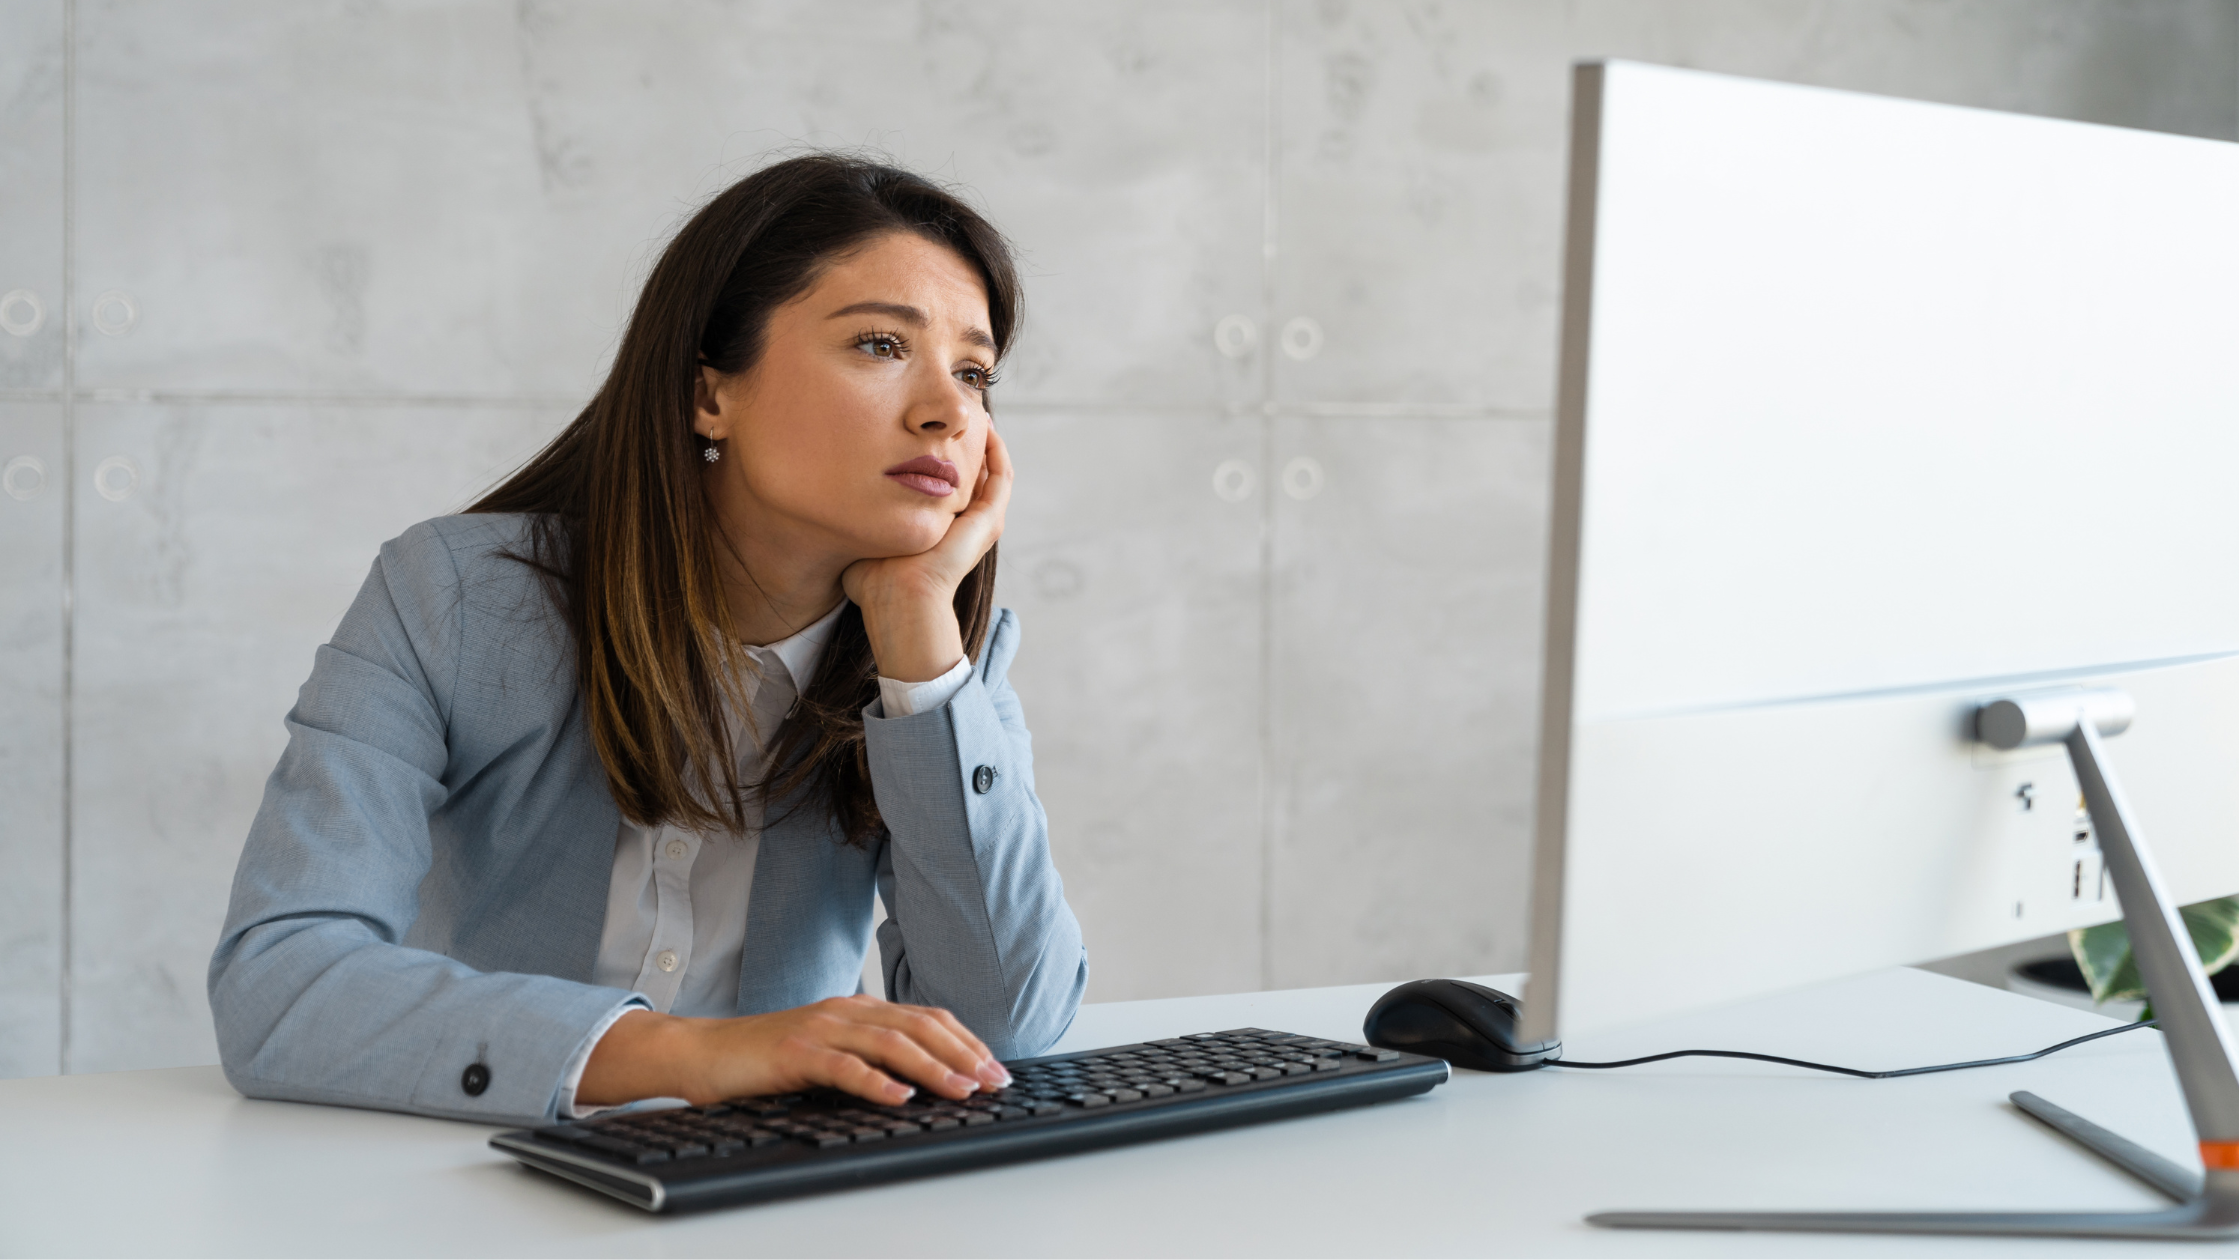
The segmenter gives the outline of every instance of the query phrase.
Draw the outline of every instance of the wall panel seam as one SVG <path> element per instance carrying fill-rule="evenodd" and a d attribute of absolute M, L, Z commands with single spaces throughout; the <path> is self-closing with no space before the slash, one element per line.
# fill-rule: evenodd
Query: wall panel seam
<path fill-rule="evenodd" d="M 1258 921 L 1260 989 L 1274 989 L 1274 884 L 1276 809 L 1273 718 L 1274 574 L 1274 479 L 1268 475 L 1274 464 L 1274 355 L 1264 343 L 1259 355 L 1261 429 L 1259 445 L 1261 475 L 1259 561 L 1259 700 L 1257 794 L 1260 820 Z M 1263 242 L 1261 252 L 1261 325 L 1270 326 L 1275 312 L 1279 219 L 1280 0 L 1264 0 L 1263 117 Z"/>
<path fill-rule="evenodd" d="M 76 148 L 76 0 L 64 0 L 62 36 L 63 80 L 62 294 L 63 370 L 62 425 L 62 546 L 60 582 L 61 656 L 60 704 L 61 815 L 57 993 L 58 1019 L 56 1067 L 61 1074 L 69 1074 L 72 1035 L 74 950 L 74 729 L 76 469 L 77 461 L 76 373 L 77 331 L 75 284 Z"/>

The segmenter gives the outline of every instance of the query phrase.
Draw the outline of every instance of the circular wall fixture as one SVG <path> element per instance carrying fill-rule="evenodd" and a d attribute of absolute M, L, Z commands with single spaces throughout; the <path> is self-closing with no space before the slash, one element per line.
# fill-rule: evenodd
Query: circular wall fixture
<path fill-rule="evenodd" d="M 1286 323 L 1280 335 L 1280 342 L 1285 354 L 1293 360 L 1302 362 L 1311 359 L 1323 345 L 1324 333 L 1318 322 L 1308 316 L 1297 316 Z"/>
<path fill-rule="evenodd" d="M 1242 502 L 1253 494 L 1256 483 L 1256 475 L 1252 466 L 1245 461 L 1233 459 L 1221 462 L 1213 471 L 1212 486 L 1215 494 L 1226 502 Z"/>
<path fill-rule="evenodd" d="M 1214 343 L 1217 349 L 1226 358 L 1240 358 L 1250 353 L 1257 341 L 1257 329 L 1253 320 L 1241 314 L 1231 314 L 1220 320 L 1214 329 Z"/>
<path fill-rule="evenodd" d="M 128 332 L 136 324 L 139 312 L 135 298 L 121 290 L 110 290 L 95 296 L 90 307 L 91 322 L 98 332 L 111 336 L 120 336 Z"/>
<path fill-rule="evenodd" d="M 46 314 L 43 303 L 34 291 L 19 288 L 0 296 L 0 329 L 16 337 L 30 337 L 43 327 Z"/>
<path fill-rule="evenodd" d="M 1052 559 L 1043 562 L 1032 571 L 1032 583 L 1037 594 L 1053 600 L 1069 599 L 1079 594 L 1085 584 L 1084 575 L 1078 566 L 1064 559 Z"/>
<path fill-rule="evenodd" d="M 136 488 L 139 475 L 134 464 L 122 456 L 112 456 L 100 461 L 93 474 L 94 489 L 104 498 L 113 502 L 121 502 L 130 497 Z"/>
<path fill-rule="evenodd" d="M 19 500 L 29 500 L 38 496 L 46 484 L 46 470 L 42 460 L 32 456 L 19 456 L 9 460 L 0 473 L 0 485 L 10 497 Z"/>
<path fill-rule="evenodd" d="M 1326 485 L 1326 476 L 1323 468 L 1317 460 L 1307 456 L 1299 456 L 1288 462 L 1282 472 L 1280 481 L 1287 494 L 1295 500 L 1304 501 L 1317 496 Z"/>

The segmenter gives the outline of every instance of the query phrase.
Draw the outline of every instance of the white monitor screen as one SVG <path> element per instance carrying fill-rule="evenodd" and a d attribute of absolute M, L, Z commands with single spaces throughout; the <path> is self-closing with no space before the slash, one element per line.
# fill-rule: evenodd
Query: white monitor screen
<path fill-rule="evenodd" d="M 2135 692 L 2139 720 L 2108 748 L 2176 897 L 2186 902 L 2235 889 L 2235 648 L 2240 645 L 2240 166 L 2232 144 L 1621 63 L 1580 67 L 1575 123 L 1530 1011 L 1533 1024 L 1572 1032 L 1892 964 L 1922 961 L 2116 917 L 2113 899 L 2067 894 L 2095 855 L 2075 830 L 2074 783 L 2057 747 L 2004 756 L 1971 746 L 1966 720 L 1976 701 L 2017 682 L 2104 681 Z"/>

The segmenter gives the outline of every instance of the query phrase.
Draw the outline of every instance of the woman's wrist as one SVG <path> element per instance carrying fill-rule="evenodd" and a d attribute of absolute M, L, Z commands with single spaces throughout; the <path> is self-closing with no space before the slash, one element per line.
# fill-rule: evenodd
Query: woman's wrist
<path fill-rule="evenodd" d="M 953 593 L 946 595 L 933 592 L 881 592 L 860 606 L 879 675 L 901 682 L 916 683 L 933 680 L 950 670 L 963 655 L 962 637 L 953 606 Z"/>
<path fill-rule="evenodd" d="M 576 1092 L 576 1103 L 586 1106 L 613 1106 L 649 1097 L 687 1097 L 693 1085 L 687 1078 L 693 1059 L 690 1049 L 696 1021 L 643 1009 L 628 1012 L 611 1025 L 592 1050 Z"/>

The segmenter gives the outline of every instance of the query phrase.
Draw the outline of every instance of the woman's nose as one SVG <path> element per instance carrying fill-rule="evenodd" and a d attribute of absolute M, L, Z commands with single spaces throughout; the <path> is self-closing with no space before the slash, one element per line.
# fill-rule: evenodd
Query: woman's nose
<path fill-rule="evenodd" d="M 941 387 L 919 390 L 912 399 L 905 417 L 906 426 L 918 434 L 957 437 L 967 432 L 977 408 L 972 401 L 960 396 L 956 383 L 944 376 Z"/>

